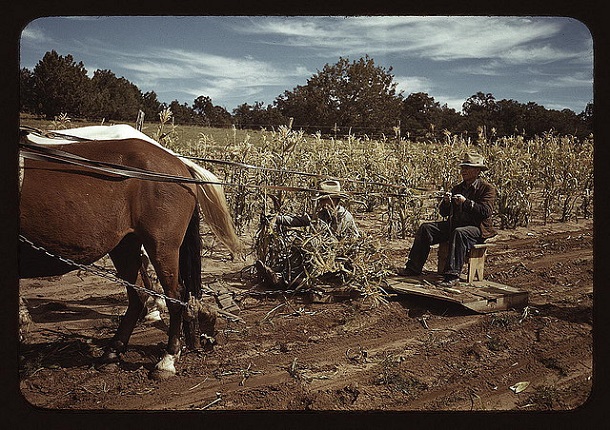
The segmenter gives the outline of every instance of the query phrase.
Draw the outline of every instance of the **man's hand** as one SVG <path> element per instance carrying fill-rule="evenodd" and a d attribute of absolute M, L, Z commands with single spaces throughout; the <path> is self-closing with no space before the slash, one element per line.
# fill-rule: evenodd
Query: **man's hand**
<path fill-rule="evenodd" d="M 453 196 L 453 201 L 457 203 L 459 205 L 463 204 L 466 200 L 466 199 L 463 195 L 459 194 L 457 194 Z"/>

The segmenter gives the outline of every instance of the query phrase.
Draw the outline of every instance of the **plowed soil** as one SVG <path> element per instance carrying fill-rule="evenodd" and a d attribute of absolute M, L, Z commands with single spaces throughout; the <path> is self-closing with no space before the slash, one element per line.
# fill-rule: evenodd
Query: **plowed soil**
<path fill-rule="evenodd" d="M 124 288 L 84 272 L 74 272 L 60 277 L 23 280 L 19 287 L 32 318 L 20 348 L 20 394 L 33 406 L 54 410 L 194 410 L 445 411 L 544 411 L 571 410 L 585 404 L 592 389 L 593 359 L 593 224 L 591 220 L 565 223 L 532 224 L 526 228 L 500 231 L 486 260 L 485 278 L 529 292 L 529 307 L 479 315 L 455 304 L 408 295 L 395 295 L 382 305 L 354 297 L 327 303 L 309 300 L 306 296 L 242 295 L 253 284 L 246 268 L 252 261 L 231 261 L 227 252 L 217 245 L 204 255 L 204 284 L 223 285 L 236 293 L 239 316 L 245 323 L 219 318 L 216 325 L 216 345 L 212 351 L 183 351 L 176 377 L 161 381 L 150 380 L 149 373 L 161 355 L 166 337 L 167 314 L 162 314 L 164 322 L 138 324 L 119 369 L 101 372 L 92 365 L 111 337 L 127 304 Z M 412 242 L 408 239 L 391 241 L 385 245 L 395 266 L 401 266 Z M 373 214 L 355 216 L 364 229 L 380 231 Z M 433 253 L 426 268 L 435 269 Z"/>

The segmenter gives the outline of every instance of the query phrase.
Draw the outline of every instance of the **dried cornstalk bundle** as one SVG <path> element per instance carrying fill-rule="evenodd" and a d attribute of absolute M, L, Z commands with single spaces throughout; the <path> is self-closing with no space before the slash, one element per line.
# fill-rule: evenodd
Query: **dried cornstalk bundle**
<path fill-rule="evenodd" d="M 311 226 L 295 228 L 276 228 L 268 218 L 263 218 L 256 237 L 255 246 L 256 255 L 262 262 L 281 276 L 284 288 L 297 289 L 321 287 L 347 287 L 359 292 L 361 296 L 372 300 L 374 304 L 384 301 L 387 295 L 382 288 L 385 279 L 389 273 L 387 269 L 390 265 L 382 249 L 371 236 L 338 239 L 329 232 L 327 226 L 323 223 L 312 222 Z"/>

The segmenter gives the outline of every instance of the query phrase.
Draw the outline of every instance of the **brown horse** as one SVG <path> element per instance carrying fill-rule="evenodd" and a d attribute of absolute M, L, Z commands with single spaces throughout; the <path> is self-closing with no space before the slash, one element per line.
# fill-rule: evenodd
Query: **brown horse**
<path fill-rule="evenodd" d="M 54 146 L 52 149 L 110 165 L 118 165 L 178 178 L 188 178 L 192 181 L 149 180 L 125 176 L 84 164 L 76 165 L 42 159 L 24 159 L 20 202 L 20 226 L 22 236 L 53 254 L 83 264 L 90 264 L 109 254 L 120 278 L 134 284 L 141 264 L 141 246 L 145 249 L 167 297 L 174 299 L 167 302 L 170 318 L 166 354 L 156 366 L 152 376 L 165 377 L 175 374 L 174 362 L 180 355 L 183 305 L 192 296 L 198 297 L 201 285 L 201 266 L 199 226 L 199 208 L 215 234 L 234 252 L 241 250 L 241 244 L 235 232 L 222 188 L 214 175 L 193 163 L 185 162 L 161 147 L 139 139 L 91 141 Z M 113 338 L 100 359 L 102 363 L 119 362 L 119 353 L 124 352 L 144 305 L 139 295 L 133 288 L 127 287 L 128 307 Z M 20 278 L 26 278 L 64 274 L 76 268 L 23 243 L 20 249 Z"/>

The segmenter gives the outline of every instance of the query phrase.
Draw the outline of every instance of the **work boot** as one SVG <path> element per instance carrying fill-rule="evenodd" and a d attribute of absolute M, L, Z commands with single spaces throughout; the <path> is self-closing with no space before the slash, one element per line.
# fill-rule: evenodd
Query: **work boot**
<path fill-rule="evenodd" d="M 438 286 L 444 288 L 451 288 L 455 286 L 459 283 L 459 279 L 460 280 L 458 275 L 446 274 L 444 276 L 444 280 L 438 283 Z"/>
<path fill-rule="evenodd" d="M 408 267 L 405 267 L 398 270 L 397 273 L 400 276 L 417 276 L 421 275 L 421 272 L 417 272 L 414 270 Z"/>

